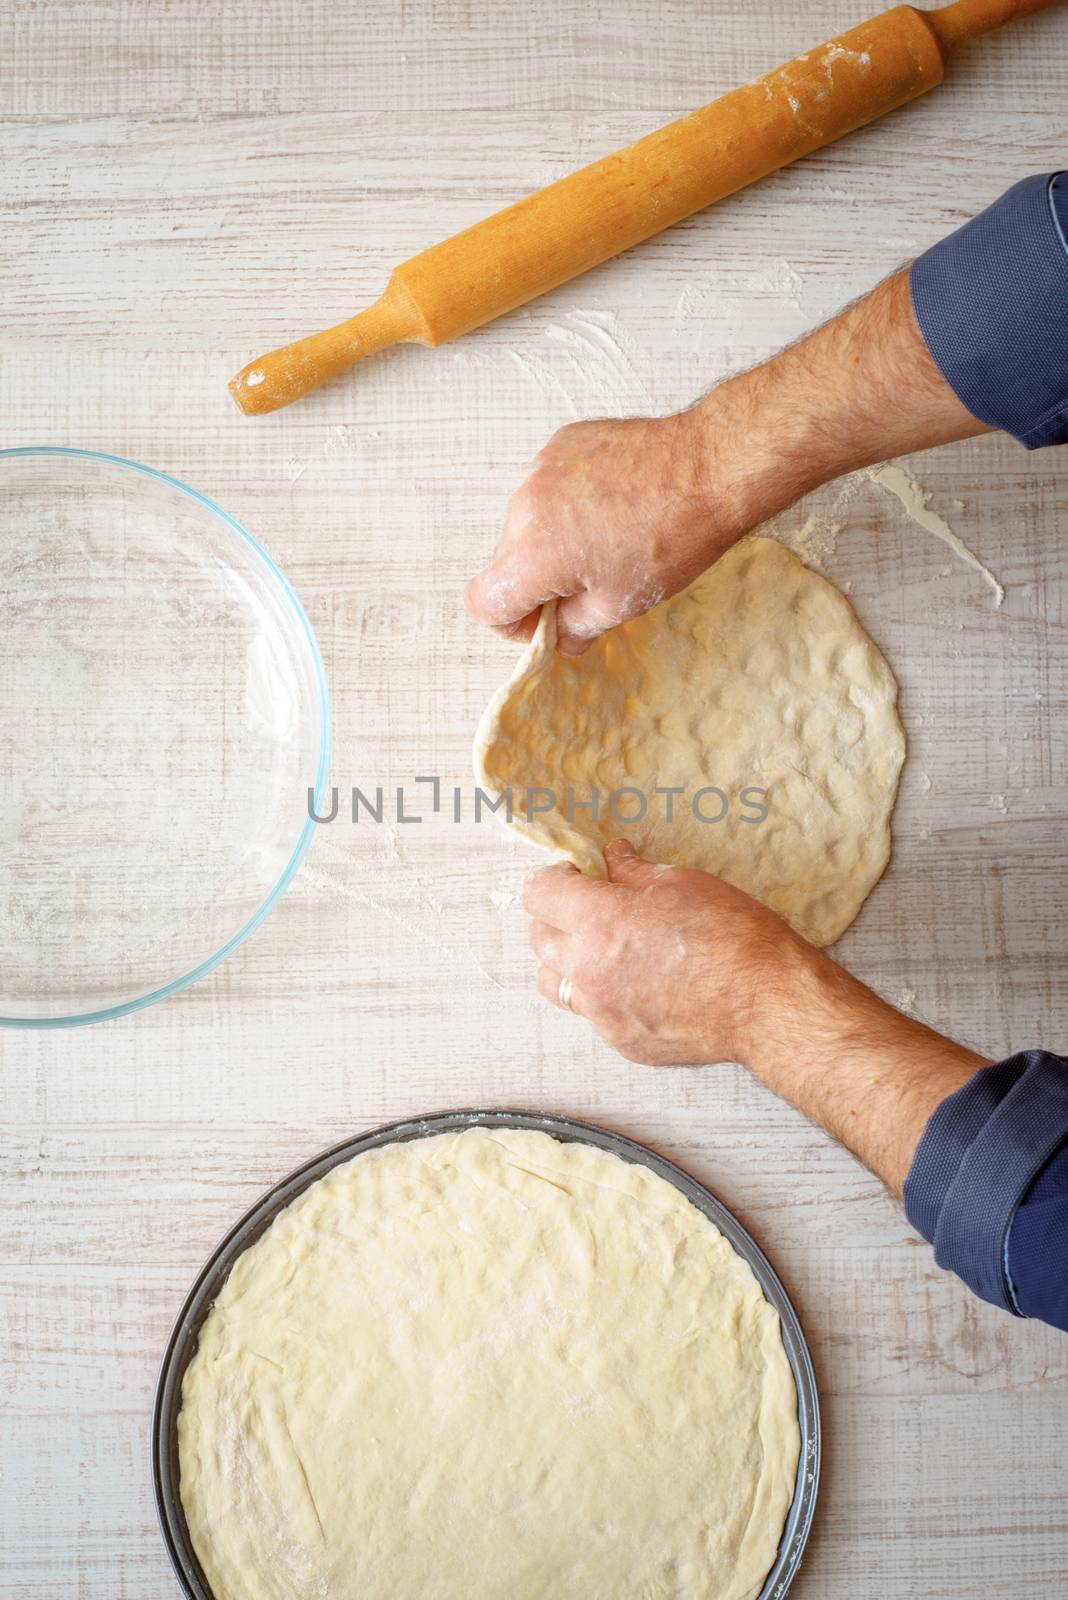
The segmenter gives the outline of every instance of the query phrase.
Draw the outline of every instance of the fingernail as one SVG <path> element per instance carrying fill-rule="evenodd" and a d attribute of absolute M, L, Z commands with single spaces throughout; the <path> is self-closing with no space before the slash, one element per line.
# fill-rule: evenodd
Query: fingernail
<path fill-rule="evenodd" d="M 606 848 L 605 854 L 634 856 L 636 853 L 632 844 L 627 838 L 618 838 L 610 843 Z"/>

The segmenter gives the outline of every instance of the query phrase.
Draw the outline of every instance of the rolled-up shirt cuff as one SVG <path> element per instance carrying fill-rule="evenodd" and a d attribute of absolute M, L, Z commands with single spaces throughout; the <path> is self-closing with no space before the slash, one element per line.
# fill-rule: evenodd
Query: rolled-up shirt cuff
<path fill-rule="evenodd" d="M 1020 1316 L 1008 1267 L 1008 1248 L 1013 1219 L 1033 1182 L 1068 1136 L 1068 1062 L 1042 1051 L 1028 1051 L 981 1070 L 937 1107 L 921 1138 L 903 1191 L 908 1219 L 933 1246 L 938 1265 L 957 1274 L 980 1297 Z"/>
<path fill-rule="evenodd" d="M 979 420 L 1009 433 L 1030 449 L 1068 442 L 1068 174 L 1046 174 L 1024 179 L 983 212 L 916 259 L 909 274 L 913 305 L 923 337 L 936 364 L 965 407 Z"/>

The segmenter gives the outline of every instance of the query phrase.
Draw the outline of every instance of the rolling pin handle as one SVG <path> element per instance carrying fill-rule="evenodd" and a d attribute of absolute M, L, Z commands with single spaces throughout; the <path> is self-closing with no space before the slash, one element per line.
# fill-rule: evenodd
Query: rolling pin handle
<path fill-rule="evenodd" d="M 376 303 L 345 322 L 273 351 L 246 365 L 230 382 L 229 389 L 239 408 L 248 416 L 270 413 L 309 393 L 363 359 L 387 347 L 406 341 L 427 341 L 421 319 L 406 289 L 394 278 Z"/>
<path fill-rule="evenodd" d="M 948 52 L 958 44 L 980 36 L 1018 18 L 1049 8 L 1060 0 L 955 0 L 955 3 L 930 11 L 921 12 L 931 27 L 944 51 Z"/>

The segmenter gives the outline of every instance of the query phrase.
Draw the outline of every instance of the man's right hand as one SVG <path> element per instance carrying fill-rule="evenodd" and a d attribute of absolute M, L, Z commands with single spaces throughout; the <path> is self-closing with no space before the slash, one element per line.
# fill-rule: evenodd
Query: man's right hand
<path fill-rule="evenodd" d="M 487 568 L 468 585 L 465 599 L 472 616 L 512 638 L 529 639 L 541 604 L 557 598 L 558 649 L 578 654 L 600 635 L 685 587 L 744 534 L 795 502 L 805 492 L 848 471 L 901 454 L 990 431 L 964 408 L 930 357 L 912 308 L 907 272 L 901 271 L 836 318 L 765 364 L 726 381 L 690 410 L 662 418 L 585 422 L 564 427 L 551 438 L 511 503 L 502 537 Z"/>
<path fill-rule="evenodd" d="M 697 409 L 669 417 L 576 423 L 558 430 L 536 459 L 531 472 L 512 500 L 502 536 L 487 569 L 469 583 L 465 597 L 470 614 L 509 637 L 529 639 L 541 604 L 557 598 L 558 649 L 579 654 L 601 633 L 641 613 L 687 585 L 746 530 L 726 484 L 718 485 L 704 415 Z"/>

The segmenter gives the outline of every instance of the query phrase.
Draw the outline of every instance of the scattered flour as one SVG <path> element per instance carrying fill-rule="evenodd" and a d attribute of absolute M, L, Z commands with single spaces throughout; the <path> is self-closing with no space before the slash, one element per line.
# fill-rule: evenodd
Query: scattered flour
<path fill-rule="evenodd" d="M 657 403 L 638 369 L 622 336 L 617 330 L 617 319 L 614 313 L 587 311 L 569 312 L 563 324 L 552 323 L 546 330 L 546 337 L 565 345 L 572 355 L 577 355 L 583 371 L 588 373 L 590 352 L 597 354 L 601 371 L 600 386 L 617 407 L 621 397 L 639 395 L 643 404 L 656 410 Z"/>
<path fill-rule="evenodd" d="M 999 609 L 1004 602 L 1005 590 L 994 574 L 989 570 L 939 515 L 929 508 L 930 493 L 898 465 L 889 463 L 878 467 L 866 469 L 868 478 L 895 496 L 915 523 L 940 539 L 963 561 L 979 573 L 995 594 L 995 604 Z"/>
<path fill-rule="evenodd" d="M 825 564 L 834 554 L 839 536 L 844 526 L 842 522 L 816 514 L 811 514 L 789 542 L 794 550 L 807 566 L 819 571 L 825 570 Z"/>
<path fill-rule="evenodd" d="M 574 398 L 556 372 L 552 368 L 515 348 L 510 348 L 509 354 L 516 365 L 533 378 L 536 383 L 544 390 L 554 390 L 561 396 L 573 420 L 581 420 L 582 414 Z"/>
<path fill-rule="evenodd" d="M 773 272 L 766 272 L 750 279 L 748 287 L 752 291 L 769 293 L 787 301 L 794 309 L 804 315 L 805 309 L 802 298 L 805 287 L 804 279 L 794 266 L 784 258 L 780 258 Z"/>
<path fill-rule="evenodd" d="M 773 524 L 774 534 L 798 555 L 803 562 L 815 570 L 823 572 L 834 555 L 845 523 L 841 514 L 866 482 L 870 481 L 893 495 L 916 524 L 941 539 L 959 559 L 979 573 L 994 593 L 996 606 L 1000 608 L 1006 596 L 1003 585 L 938 514 L 929 508 L 930 493 L 918 481 L 896 464 L 889 463 L 851 474 L 844 479 L 829 510 L 809 514 L 799 528 Z M 949 576 L 951 567 L 940 568 L 942 577 Z"/>
<path fill-rule="evenodd" d="M 845 522 L 841 514 L 858 493 L 864 482 L 862 474 L 852 474 L 841 481 L 828 512 L 811 513 L 799 528 L 775 527 L 775 534 L 808 566 L 817 571 L 825 571 L 827 563 L 835 553 Z"/>

